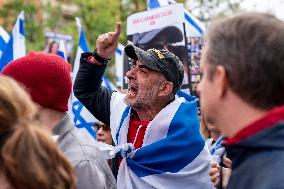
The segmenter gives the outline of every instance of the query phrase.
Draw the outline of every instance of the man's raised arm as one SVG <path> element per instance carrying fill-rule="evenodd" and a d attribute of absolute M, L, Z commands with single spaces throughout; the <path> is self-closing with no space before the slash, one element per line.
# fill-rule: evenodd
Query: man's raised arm
<path fill-rule="evenodd" d="M 82 53 L 80 61 L 80 66 L 75 80 L 74 87 L 74 94 L 78 99 L 96 118 L 105 123 L 109 124 L 109 120 L 110 110 L 109 108 L 112 91 L 101 86 L 102 78 L 106 68 L 108 62 L 113 56 L 115 52 L 121 31 L 121 23 L 118 21 L 115 32 L 109 32 L 101 35 L 97 38 L 96 45 L 96 50 L 92 53 Z"/>

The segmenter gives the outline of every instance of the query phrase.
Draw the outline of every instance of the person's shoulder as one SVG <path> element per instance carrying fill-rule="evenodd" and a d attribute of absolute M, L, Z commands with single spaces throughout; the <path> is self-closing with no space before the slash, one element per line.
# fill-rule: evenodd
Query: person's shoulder
<path fill-rule="evenodd" d="M 262 150 L 258 152 L 244 158 L 242 163 L 234 168 L 232 174 L 232 178 L 230 181 L 232 186 L 236 184 L 238 187 L 243 188 L 240 186 L 250 186 L 250 188 L 256 188 L 260 189 L 269 188 L 279 188 L 284 188 L 284 181 L 282 178 L 284 174 L 284 169 L 283 165 L 284 157 L 284 149 L 280 150 L 276 150 L 268 151 Z"/>
<path fill-rule="evenodd" d="M 88 133 L 87 129 L 81 128 L 74 128 L 70 133 L 74 139 L 74 143 L 76 143 L 76 145 L 80 146 L 80 150 L 84 153 L 90 153 L 99 151 L 99 150 L 96 144 L 97 142 L 90 133 Z"/>
<path fill-rule="evenodd" d="M 73 164 L 76 162 L 80 162 L 84 160 L 89 161 L 93 161 L 96 159 L 102 160 L 102 156 L 100 151 L 96 145 L 97 141 L 88 133 L 86 129 L 82 128 L 83 129 L 74 128 L 73 130 L 66 134 L 66 135 L 59 145 L 60 145 L 62 149 L 65 154 Z"/>

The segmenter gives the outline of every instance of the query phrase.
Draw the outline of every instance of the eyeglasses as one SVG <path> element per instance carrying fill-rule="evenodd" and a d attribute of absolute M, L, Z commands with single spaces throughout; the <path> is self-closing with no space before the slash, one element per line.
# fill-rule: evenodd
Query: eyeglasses
<path fill-rule="evenodd" d="M 102 128 L 104 132 L 105 131 L 111 130 L 110 129 L 108 125 L 95 122 L 93 126 L 95 131 L 96 131 L 96 132 L 100 130 L 100 128 Z"/>

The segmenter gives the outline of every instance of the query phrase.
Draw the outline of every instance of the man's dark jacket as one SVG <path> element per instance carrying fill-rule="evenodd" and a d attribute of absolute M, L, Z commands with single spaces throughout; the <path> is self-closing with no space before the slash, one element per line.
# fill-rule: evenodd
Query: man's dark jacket
<path fill-rule="evenodd" d="M 233 169 L 232 173 L 227 189 L 284 189 L 284 122 L 281 121 L 276 124 L 268 128 L 262 130 L 254 135 L 251 136 L 234 144 L 228 145 L 226 147 L 227 152 L 233 163 Z"/>
<path fill-rule="evenodd" d="M 106 67 L 105 65 L 99 66 L 87 62 L 87 58 L 92 55 L 90 53 L 83 53 L 80 60 L 80 68 L 77 74 L 75 81 L 73 90 L 75 95 L 80 102 L 99 120 L 104 123 L 108 125 L 110 124 L 110 102 L 111 96 L 113 91 L 101 86 L 102 78 L 104 74 Z"/>

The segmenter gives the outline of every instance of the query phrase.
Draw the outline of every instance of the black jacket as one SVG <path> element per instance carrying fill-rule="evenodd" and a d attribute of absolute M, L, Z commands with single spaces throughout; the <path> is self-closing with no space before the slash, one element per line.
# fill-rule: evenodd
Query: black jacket
<path fill-rule="evenodd" d="M 272 127 L 263 130 L 258 133 L 239 142 L 231 145 L 227 145 L 226 148 L 229 157 L 232 157 L 233 169 L 232 173 L 227 189 L 284 189 L 284 122 L 281 122 Z"/>
<path fill-rule="evenodd" d="M 106 67 L 107 66 L 98 66 L 87 62 L 87 58 L 92 55 L 89 53 L 82 53 L 80 61 L 80 65 L 75 81 L 73 89 L 75 95 L 80 102 L 99 120 L 108 125 L 110 124 L 110 102 L 111 96 L 113 91 L 101 86 L 102 80 Z"/>

